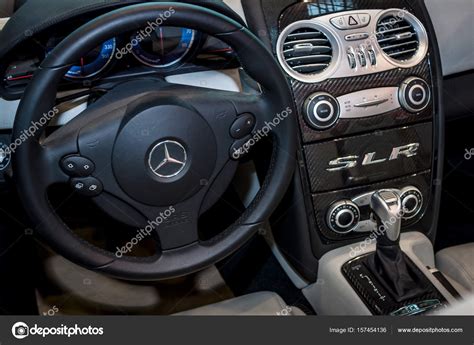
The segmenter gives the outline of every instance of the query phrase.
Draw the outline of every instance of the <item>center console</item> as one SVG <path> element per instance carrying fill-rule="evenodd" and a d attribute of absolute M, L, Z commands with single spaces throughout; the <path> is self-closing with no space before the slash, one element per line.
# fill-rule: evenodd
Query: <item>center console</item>
<path fill-rule="evenodd" d="M 299 170 L 284 206 L 289 212 L 272 220 L 276 241 L 292 267 L 311 284 L 321 277 L 322 258 L 371 236 L 378 230 L 369 202 L 378 190 L 393 190 L 398 195 L 404 212 L 400 219 L 400 232 L 405 233 L 417 232 L 429 242 L 435 235 L 440 195 L 443 125 L 438 85 L 441 79 L 439 55 L 433 28 L 422 1 L 409 2 L 404 0 L 372 1 L 361 0 L 347 1 L 314 0 L 294 3 L 282 10 L 277 19 L 278 33 L 271 37 L 274 52 L 291 85 L 297 111 L 300 134 Z M 347 261 L 338 263 L 337 269 L 353 292 L 357 293 L 371 313 L 384 314 L 404 307 L 404 303 L 391 296 L 389 305 L 375 305 L 361 284 L 368 284 L 353 277 L 353 267 L 366 267 L 365 261 L 370 258 L 367 253 L 358 257 L 345 257 Z M 405 267 L 412 267 L 426 287 L 423 302 L 432 299 L 442 303 L 446 300 L 407 256 Z M 378 278 L 371 273 L 369 280 L 375 285 Z M 386 291 L 381 286 L 377 291 Z"/>
<path fill-rule="evenodd" d="M 298 111 L 304 164 L 303 174 L 311 192 L 316 229 L 326 242 L 362 236 L 373 230 L 364 208 L 371 188 L 397 188 L 403 191 L 404 201 L 412 205 L 412 213 L 405 218 L 404 227 L 415 224 L 423 217 L 429 207 L 433 177 L 432 167 L 435 159 L 433 128 L 435 118 L 429 37 L 423 24 L 411 12 L 400 9 L 360 9 L 310 17 L 321 9 L 320 3 L 297 4 L 294 9 L 283 14 L 280 23 L 282 29 L 276 44 L 276 52 L 281 65 L 290 78 Z"/>

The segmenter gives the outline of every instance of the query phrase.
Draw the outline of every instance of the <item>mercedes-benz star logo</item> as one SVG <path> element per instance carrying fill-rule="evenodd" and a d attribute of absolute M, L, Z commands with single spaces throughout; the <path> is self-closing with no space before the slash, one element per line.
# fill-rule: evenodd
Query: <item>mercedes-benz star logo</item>
<path fill-rule="evenodd" d="M 187 152 L 183 145 L 175 141 L 169 140 L 160 142 L 154 146 L 149 155 L 148 162 L 150 168 L 153 173 L 159 177 L 164 178 L 170 178 L 175 176 L 182 172 L 186 165 L 187 159 Z"/>

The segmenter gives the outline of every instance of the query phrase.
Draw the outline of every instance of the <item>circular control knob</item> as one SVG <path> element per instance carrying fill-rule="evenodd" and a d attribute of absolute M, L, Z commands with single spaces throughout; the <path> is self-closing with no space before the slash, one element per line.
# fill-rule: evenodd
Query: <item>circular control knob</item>
<path fill-rule="evenodd" d="M 403 108 L 408 111 L 414 113 L 419 112 L 426 108 L 430 102 L 431 96 L 430 88 L 428 84 L 422 79 L 417 77 L 410 77 L 403 82 L 399 90 L 399 101 Z"/>
<path fill-rule="evenodd" d="M 421 191 L 415 187 L 411 186 L 410 187 L 406 187 L 401 190 L 401 195 L 400 195 L 403 213 L 403 219 L 410 219 L 414 217 L 419 213 L 422 208 L 423 204 L 423 197 Z"/>
<path fill-rule="evenodd" d="M 339 117 L 340 113 L 339 103 L 334 97 L 327 93 L 318 92 L 313 94 L 305 101 L 304 108 L 304 116 L 307 123 L 313 128 L 319 130 L 327 129 L 331 127 L 335 124 Z"/>
<path fill-rule="evenodd" d="M 349 200 L 343 200 L 337 202 L 331 206 L 328 212 L 327 217 L 327 222 L 330 229 L 337 233 L 341 234 L 345 234 L 351 232 L 358 225 L 360 217 L 360 212 L 358 206 Z"/>

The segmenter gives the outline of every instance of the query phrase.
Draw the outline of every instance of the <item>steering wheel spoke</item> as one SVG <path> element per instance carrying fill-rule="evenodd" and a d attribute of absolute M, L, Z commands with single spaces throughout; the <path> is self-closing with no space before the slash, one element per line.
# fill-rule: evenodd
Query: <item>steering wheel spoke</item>
<path fill-rule="evenodd" d="M 216 167 L 216 172 L 208 179 L 203 179 L 199 181 L 197 186 L 191 185 L 197 188 L 196 193 L 188 197 L 181 193 L 178 198 L 166 199 L 156 198 L 157 205 L 147 204 L 138 198 L 126 193 L 115 179 L 106 179 L 105 175 L 113 171 L 96 175 L 103 183 L 103 189 L 100 194 L 94 197 L 93 201 L 110 216 L 123 223 L 149 235 L 151 231 L 156 233 L 160 248 L 164 251 L 199 243 L 198 224 L 199 216 L 213 206 L 225 191 L 235 173 L 237 166 L 236 161 L 227 161 L 223 165 Z"/>
<path fill-rule="evenodd" d="M 203 198 L 195 197 L 178 204 L 155 208 L 148 210 L 148 221 L 143 229 L 148 230 L 153 229 L 158 236 L 159 245 L 162 251 L 170 250 L 187 246 L 199 242 L 198 227 L 198 223 L 200 204 Z"/>
<path fill-rule="evenodd" d="M 245 93 L 215 90 L 197 87 L 174 85 L 169 85 L 165 89 L 180 95 L 181 99 L 193 106 L 206 120 L 210 125 L 219 141 L 219 145 L 222 149 L 217 156 L 222 160 L 238 160 L 246 156 L 249 149 L 249 145 L 267 136 L 277 134 L 276 128 L 291 112 L 291 104 L 279 111 L 271 100 L 266 94 L 255 91 Z"/>
<path fill-rule="evenodd" d="M 117 189 L 109 190 L 110 185 L 105 185 L 103 192 L 93 199 L 100 208 L 115 219 L 136 229 L 141 236 L 149 236 L 159 242 L 159 247 L 163 251 L 179 248 L 199 242 L 198 229 L 198 221 L 205 197 L 208 191 L 205 187 L 198 193 L 184 201 L 173 204 L 156 206 L 144 204 L 134 199 Z"/>

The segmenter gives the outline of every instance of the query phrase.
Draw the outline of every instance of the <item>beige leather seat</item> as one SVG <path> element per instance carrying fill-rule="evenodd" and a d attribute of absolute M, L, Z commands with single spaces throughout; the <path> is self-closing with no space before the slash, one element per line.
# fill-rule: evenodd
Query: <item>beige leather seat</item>
<path fill-rule="evenodd" d="M 468 293 L 474 294 L 474 242 L 466 244 L 448 248 L 442 250 L 436 254 L 436 266 L 451 282 L 455 287 Z"/>
<path fill-rule="evenodd" d="M 451 305 L 447 308 L 439 308 L 435 310 L 434 315 L 458 316 L 474 316 L 474 295 L 471 296 L 456 302 Z"/>
<path fill-rule="evenodd" d="M 278 294 L 271 292 L 257 292 L 216 303 L 176 314 L 174 315 L 185 315 L 196 316 L 201 315 L 214 316 L 270 316 L 285 315 L 283 316 L 305 315 L 299 308 L 288 306 Z"/>

